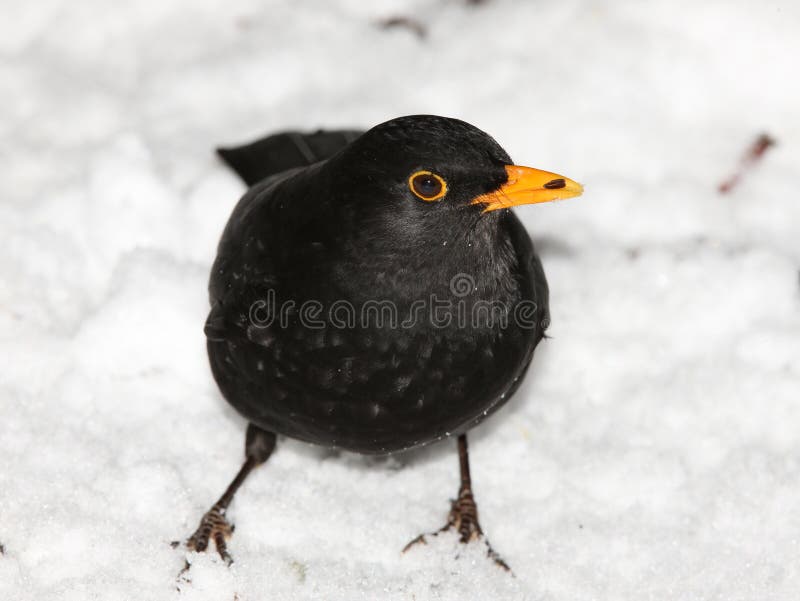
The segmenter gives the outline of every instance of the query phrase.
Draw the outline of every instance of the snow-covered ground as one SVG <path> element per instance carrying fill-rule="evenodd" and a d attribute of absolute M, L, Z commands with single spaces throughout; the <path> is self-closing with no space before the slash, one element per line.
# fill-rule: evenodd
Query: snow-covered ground
<path fill-rule="evenodd" d="M 4 363 L 0 388 L 0 600 L 299 599 L 797 600 L 800 596 L 800 127 L 800 3 L 673 0 L 623 2 L 490 0 L 477 7 L 455 0 L 296 2 L 228 0 L 111 3 L 100 0 L 3 0 L 0 21 L 0 271 L 0 346 Z M 513 578 L 486 560 L 480 547 L 462 548 L 448 535 L 400 555 L 409 538 L 442 524 L 458 482 L 453 441 L 387 461 L 333 453 L 287 440 L 242 489 L 231 510 L 237 529 L 229 548 L 237 561 L 229 569 L 212 554 L 192 557 L 191 582 L 175 583 L 187 553 L 168 544 L 188 535 L 241 463 L 245 423 L 221 399 L 207 369 L 202 328 L 207 310 L 206 281 L 218 234 L 243 187 L 213 156 L 211 148 L 287 127 L 363 126 L 417 111 L 461 117 L 493 134 L 518 162 L 563 173 L 587 185 L 583 198 L 519 210 L 539 246 L 552 289 L 553 338 L 540 346 L 528 381 L 511 404 L 471 436 L 472 469 L 484 530 L 517 574 Z M 761 130 L 779 141 L 731 194 L 719 195 L 716 189 Z M 401 15 L 417 18 L 429 31 L 424 41 L 404 28 L 380 29 L 375 21 Z"/>

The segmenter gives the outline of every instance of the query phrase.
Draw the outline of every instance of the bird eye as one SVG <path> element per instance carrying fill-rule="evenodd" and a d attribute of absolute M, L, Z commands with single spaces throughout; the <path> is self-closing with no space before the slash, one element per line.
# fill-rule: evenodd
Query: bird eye
<path fill-rule="evenodd" d="M 441 199 L 447 193 L 447 186 L 445 180 L 440 176 L 429 171 L 416 171 L 409 179 L 409 187 L 414 194 L 421 199 L 429 202 Z"/>

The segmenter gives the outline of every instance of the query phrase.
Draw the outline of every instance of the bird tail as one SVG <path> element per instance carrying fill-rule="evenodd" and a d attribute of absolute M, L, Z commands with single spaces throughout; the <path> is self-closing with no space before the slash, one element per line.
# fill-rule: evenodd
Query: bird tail
<path fill-rule="evenodd" d="M 218 148 L 217 153 L 225 163 L 239 175 L 247 185 L 251 186 L 269 176 L 290 169 L 309 165 L 327 159 L 349 144 L 364 132 L 354 130 L 344 130 L 328 131 L 321 130 L 309 134 L 297 132 L 284 132 L 265 137 L 243 146 Z"/>

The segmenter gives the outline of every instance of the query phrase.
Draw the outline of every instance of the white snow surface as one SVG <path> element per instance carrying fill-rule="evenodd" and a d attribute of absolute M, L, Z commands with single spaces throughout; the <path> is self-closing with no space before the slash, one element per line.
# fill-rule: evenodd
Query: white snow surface
<path fill-rule="evenodd" d="M 0 24 L 0 239 L 0 333 L 4 365 L 0 385 L 0 600 L 280 599 L 793 600 L 800 598 L 800 182 L 800 6 L 797 2 L 492 0 L 476 7 L 457 0 L 298 2 L 219 0 L 111 3 L 98 0 L 3 0 Z M 583 198 L 517 210 L 540 249 L 551 288 L 552 338 L 541 344 L 525 384 L 509 405 L 470 435 L 474 487 L 485 533 L 514 570 L 514 577 L 493 566 L 479 545 L 462 546 L 449 534 L 400 554 L 408 539 L 442 524 L 458 484 L 454 440 L 390 459 L 365 458 L 280 439 L 275 455 L 248 480 L 231 507 L 233 565 L 169 545 L 187 537 L 242 463 L 245 422 L 222 399 L 208 370 L 202 327 L 208 310 L 206 284 L 219 233 L 244 187 L 211 150 L 285 128 L 364 127 L 412 112 L 462 117 L 492 134 L 517 162 L 563 173 L 587 185 Z M 779 142 L 728 196 L 716 190 L 761 130 Z M 380 29 L 375 21 L 400 14 L 417 18 L 429 29 L 423 41 L 404 28 Z M 175 580 L 186 559 L 192 564 L 188 579 Z"/>

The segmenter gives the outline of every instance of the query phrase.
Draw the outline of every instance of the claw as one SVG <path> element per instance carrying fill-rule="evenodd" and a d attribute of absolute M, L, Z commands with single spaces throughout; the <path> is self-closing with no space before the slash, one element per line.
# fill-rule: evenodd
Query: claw
<path fill-rule="evenodd" d="M 210 540 L 213 540 L 218 554 L 227 565 L 231 564 L 233 560 L 227 549 L 226 539 L 230 537 L 233 531 L 233 528 L 225 517 L 225 509 L 215 504 L 202 518 L 197 529 L 187 541 L 186 545 L 188 549 L 203 553 L 208 547 Z"/>
<path fill-rule="evenodd" d="M 460 492 L 458 498 L 452 502 L 447 524 L 438 530 L 428 533 L 421 534 L 412 540 L 402 549 L 403 554 L 417 544 L 427 544 L 426 536 L 434 537 L 444 532 L 452 530 L 457 531 L 461 544 L 466 544 L 482 539 L 487 549 L 487 556 L 493 560 L 496 565 L 513 574 L 509 566 L 493 548 L 484 536 L 477 517 L 477 509 L 472 492 L 469 488 L 463 488 Z"/>
<path fill-rule="evenodd" d="M 213 540 L 217 553 L 228 567 L 234 562 L 227 549 L 227 540 L 232 535 L 234 527 L 224 516 L 237 491 L 247 478 L 253 469 L 267 460 L 274 450 L 276 438 L 274 433 L 268 432 L 259 428 L 253 424 L 249 424 L 246 435 L 245 446 L 245 461 L 225 491 L 211 509 L 203 516 L 197 529 L 186 542 L 186 547 L 190 550 L 201 552 L 208 550 L 209 542 Z M 178 575 L 178 582 L 187 581 L 190 565 L 187 559 L 185 566 Z M 180 543 L 174 543 L 174 548 Z"/>

